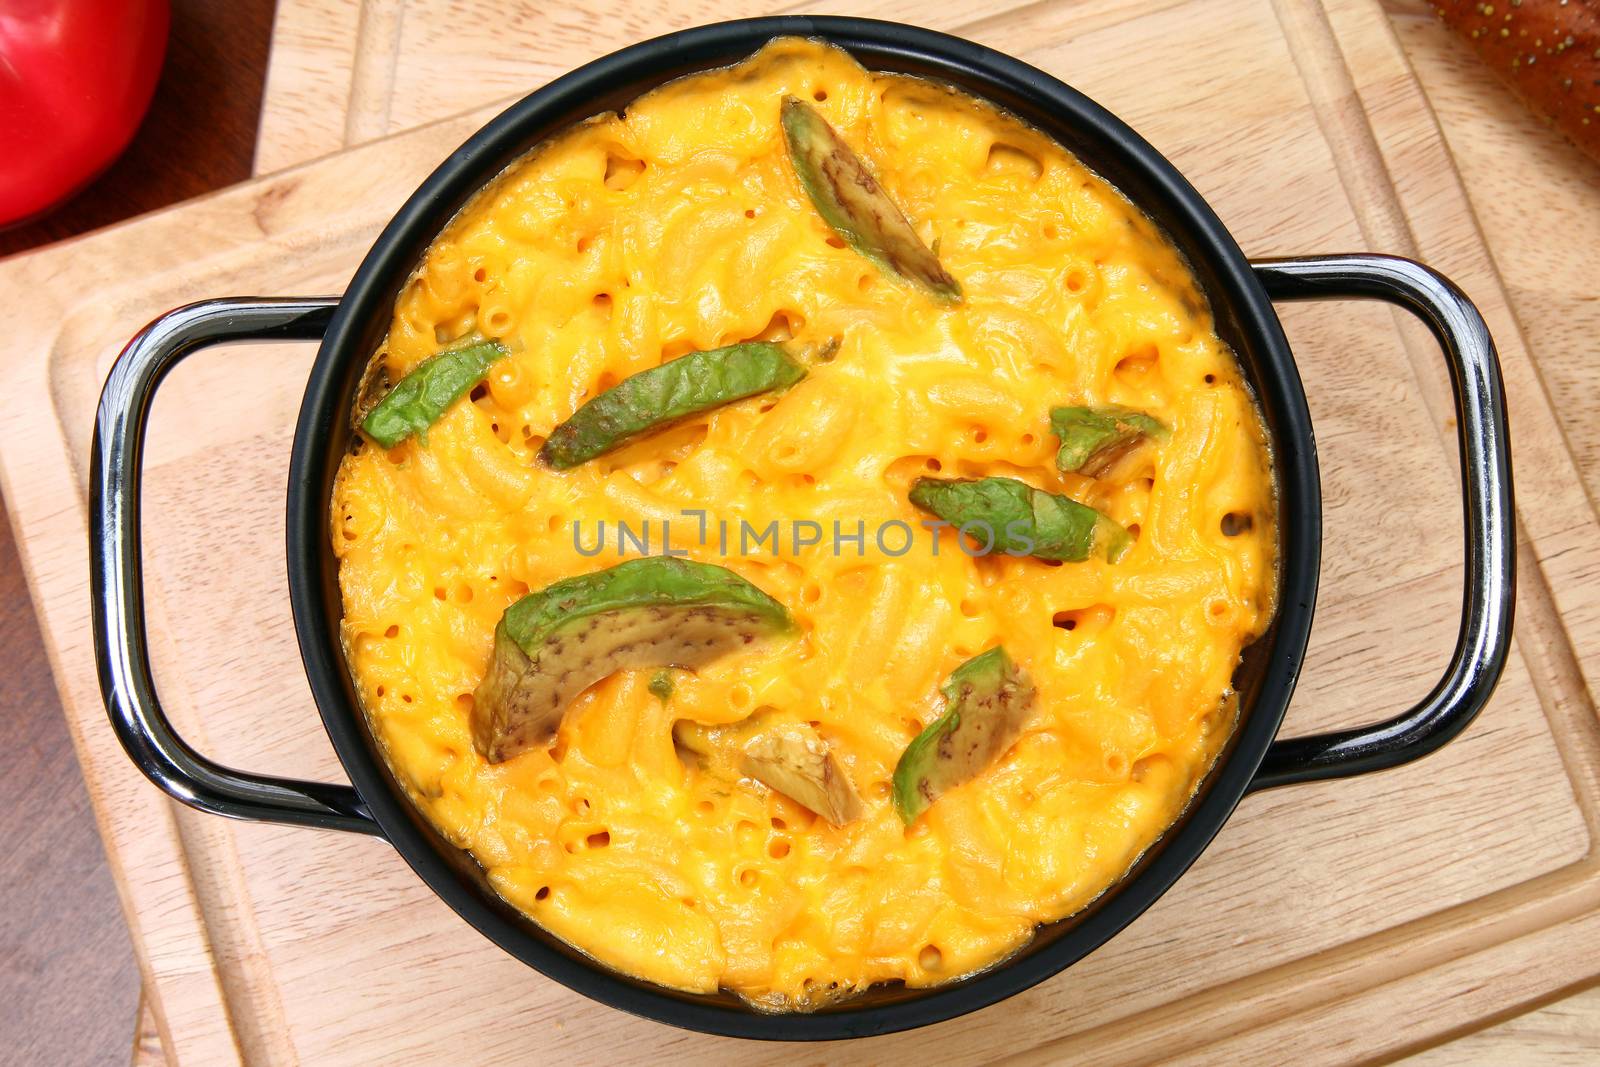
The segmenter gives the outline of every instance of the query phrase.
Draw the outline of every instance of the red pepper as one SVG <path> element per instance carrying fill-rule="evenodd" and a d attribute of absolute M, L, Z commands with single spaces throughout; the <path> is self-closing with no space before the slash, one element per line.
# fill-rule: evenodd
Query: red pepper
<path fill-rule="evenodd" d="M 165 52 L 170 16 L 168 0 L 4 0 L 0 5 L 0 225 L 18 221 L 46 210 L 81 189 L 115 159 L 128 144 L 150 103 Z"/>

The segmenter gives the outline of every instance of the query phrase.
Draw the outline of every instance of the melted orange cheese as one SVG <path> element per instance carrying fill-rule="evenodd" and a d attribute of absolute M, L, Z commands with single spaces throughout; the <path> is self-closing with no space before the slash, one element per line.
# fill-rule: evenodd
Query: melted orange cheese
<path fill-rule="evenodd" d="M 392 764 L 429 820 L 482 863 L 500 894 L 554 933 L 618 970 L 685 990 L 731 989 L 769 1007 L 798 1007 L 879 981 L 934 984 L 993 964 L 1112 885 L 1178 815 L 1231 727 L 1230 679 L 1242 649 L 1270 620 L 1274 570 L 1270 471 L 1256 410 L 1183 262 L 1145 217 L 1063 148 L 1008 116 L 935 84 L 863 71 L 844 53 L 809 41 L 778 40 L 738 67 L 683 79 L 541 146 L 482 192 L 438 238 L 398 302 L 382 356 L 393 378 L 471 330 L 504 340 L 514 353 L 429 432 L 386 452 L 367 445 L 344 460 L 330 518 L 341 565 L 345 641 L 365 705 Z M 595 686 L 570 706 L 556 744 L 491 767 L 471 747 L 467 718 L 501 612 L 528 590 L 618 562 L 613 542 L 591 557 L 600 521 L 670 534 L 673 548 L 732 569 L 789 606 L 799 635 L 758 645 L 677 680 L 666 702 L 647 691 L 652 671 L 623 672 Z M 735 403 L 563 473 L 534 461 L 541 440 L 586 399 L 629 375 L 692 350 L 791 334 L 797 349 L 841 338 L 836 356 L 787 393 Z M 808 202 L 789 165 L 777 119 L 785 93 L 811 100 L 865 160 L 966 291 L 961 305 L 943 308 L 841 245 Z M 1010 475 L 1100 508 L 1137 533 L 1134 548 L 1116 564 L 967 556 L 949 530 L 934 536 L 905 497 L 911 479 L 935 471 L 948 476 Z M 1000 642 L 1033 678 L 1041 697 L 1025 735 L 993 768 L 941 798 L 908 830 L 891 809 L 888 781 L 907 742 L 941 710 L 938 686 L 958 663 Z M 725 724 L 756 714 L 817 725 L 866 799 L 866 817 L 837 828 L 754 781 L 715 776 L 681 760 L 671 738 L 675 719 Z M 1050 406 L 1122 403 L 1156 415 L 1174 430 L 1134 474 L 1100 482 L 1054 469 Z M 737 555 L 739 521 L 761 530 L 772 520 L 821 523 L 824 543 L 795 548 L 786 524 L 776 550 Z M 833 523 L 867 538 L 833 544 Z M 706 539 L 685 509 L 707 512 Z M 735 536 L 719 551 L 718 520 Z"/>

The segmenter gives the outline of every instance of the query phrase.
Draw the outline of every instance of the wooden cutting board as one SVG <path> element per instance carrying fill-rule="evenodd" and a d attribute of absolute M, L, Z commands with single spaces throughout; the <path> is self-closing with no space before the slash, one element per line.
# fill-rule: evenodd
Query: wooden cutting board
<path fill-rule="evenodd" d="M 18 308 L 10 390 L 0 391 L 0 468 L 70 718 L 168 1052 L 177 1064 L 557 1059 L 578 1062 L 889 1060 L 1281 1061 L 1287 1048 L 1310 1062 L 1406 1052 L 1588 977 L 1600 928 L 1600 866 L 1591 845 L 1600 817 L 1600 730 L 1579 650 L 1600 649 L 1600 528 L 1535 367 L 1528 358 L 1430 112 L 1379 9 L 1365 0 L 1078 4 L 1051 0 L 935 16 L 932 23 L 1017 54 L 1096 95 L 1175 158 L 1253 255 L 1366 248 L 1416 254 L 1454 275 L 1479 302 L 1500 340 L 1513 414 L 1522 533 L 1518 647 L 1494 704 L 1462 739 L 1421 765 L 1362 779 L 1253 796 L 1189 875 L 1140 921 L 1091 959 L 1025 995 L 966 1018 L 897 1038 L 801 1051 L 692 1036 L 592 1005 L 506 958 L 455 919 L 381 842 L 218 820 L 175 807 L 133 772 L 103 721 L 89 647 L 83 540 L 86 455 L 98 385 L 121 343 L 144 321 L 177 302 L 218 294 L 336 292 L 383 221 L 421 177 L 494 108 L 360 147 L 79 242 L 0 265 L 0 293 Z M 222 349 L 188 360 L 162 390 L 147 458 L 146 560 L 159 682 L 178 725 L 203 750 L 250 769 L 334 778 L 339 774 L 299 673 L 283 580 L 281 498 L 288 443 L 311 348 Z M 1328 511 L 1323 591 L 1311 658 L 1286 730 L 1296 732 L 1377 717 L 1427 689 L 1454 636 L 1460 560 L 1452 435 L 1441 365 L 1427 338 L 1376 306 L 1344 305 L 1285 309 L 1318 426 Z M 375 134 L 460 81 L 516 92 L 621 42 L 752 6 L 511 16 L 501 35 L 460 55 L 473 12 L 442 1 L 363 6 L 357 31 L 394 42 L 386 89 L 361 98 L 388 111 Z M 881 0 L 852 11 L 929 22 L 930 12 Z"/>

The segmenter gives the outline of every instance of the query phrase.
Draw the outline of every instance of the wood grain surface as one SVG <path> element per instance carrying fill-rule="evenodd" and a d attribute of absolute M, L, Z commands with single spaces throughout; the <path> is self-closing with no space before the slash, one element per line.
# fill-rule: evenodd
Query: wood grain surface
<path fill-rule="evenodd" d="M 148 999 L 141 990 L 138 1008 L 138 1013 L 131 1054 L 130 1067 L 167 1067 L 170 1061 L 162 1044 L 159 1025 Z"/>
<path fill-rule="evenodd" d="M 139 993 L 139 972 L 71 744 L 4 507 L 0 505 L 0 723 L 0 772 L 7 784 L 8 799 L 0 814 L 0 1005 L 0 1063 L 101 1064 L 125 1061 Z M 126 154 L 101 178 L 46 219 L 0 233 L 0 257 L 104 226 L 249 177 L 273 14 L 273 0 L 243 0 L 224 9 L 205 0 L 174 0 L 169 54 L 149 113 Z M 22 306 L 5 293 L 8 308 Z"/>
<path fill-rule="evenodd" d="M 1533 364 L 1526 356 L 1425 102 L 1371 4 L 1230 3 L 986 6 L 979 21 L 940 23 L 1066 76 L 1121 113 L 1179 161 L 1253 254 L 1369 246 L 1421 255 L 1456 276 L 1482 305 L 1502 343 L 1516 432 L 1524 540 L 1519 652 L 1485 720 L 1437 758 L 1391 774 L 1252 797 L 1194 871 L 1132 930 L 1068 974 L 1000 1007 L 889 1043 L 813 1050 L 817 1059 L 1058 1059 L 1276 1062 L 1287 1047 L 1311 1062 L 1403 1053 L 1569 987 L 1592 963 L 1600 895 L 1592 850 L 1600 760 L 1589 682 L 1572 650 L 1597 646 L 1595 520 Z M 373 231 L 419 176 L 484 118 L 482 111 L 285 174 L 79 246 L 72 257 L 48 255 L 0 267 L 0 282 L 45 294 L 60 330 L 36 341 L 51 356 L 20 368 L 53 402 L 55 425 L 0 405 L 0 470 L 18 502 L 31 581 L 40 593 L 73 724 L 133 902 L 135 943 L 154 966 L 157 1025 L 178 1062 L 354 1062 L 449 1053 L 494 1062 L 535 1048 L 582 1062 L 784 1058 L 785 1050 L 696 1039 L 599 1009 L 538 979 L 475 939 L 377 843 L 233 824 L 175 811 L 133 774 L 97 723 L 97 698 L 83 686 L 82 561 L 57 547 L 81 526 L 81 457 L 93 386 L 129 329 L 165 305 L 226 290 L 335 291 Z M 296 672 L 281 589 L 281 465 L 308 351 L 280 348 L 201 355 L 178 371 L 159 404 L 149 463 L 149 543 L 159 674 L 184 732 L 227 759 L 276 772 L 335 774 Z M 1449 422 L 1436 353 L 1382 309 L 1344 306 L 1286 311 L 1317 419 L 1329 511 L 1329 556 L 1312 659 L 1288 729 L 1352 722 L 1423 690 L 1452 636 L 1459 552 L 1438 530 L 1456 528 Z M 370 4 L 395 59 L 345 83 L 409 85 L 457 41 L 470 50 L 470 9 L 443 9 L 457 38 L 428 38 L 418 68 L 401 61 L 419 20 Z M 563 70 L 615 19 L 532 28 Z M 519 1010 L 488 1019 L 473 989 L 502 987 Z M 250 678 L 223 670 L 238 633 L 252 636 Z M 68 275 L 106 280 L 94 305 L 75 300 L 61 283 Z M 150 250 L 147 277 L 127 281 L 117 263 L 133 248 Z M 381 133 L 394 111 L 373 89 L 362 106 Z M 197 615 L 232 619 L 227 635 L 181 625 Z M 227 518 L 195 531 L 196 502 Z M 1223 57 L 1200 82 L 1191 55 Z M 427 1011 L 416 1004 L 418 965 L 427 969 Z M 868 12 L 928 21 L 889 2 Z M 515 38 L 485 52 L 514 56 Z"/>
<path fill-rule="evenodd" d="M 0 1029 L 0 1063 L 23 1065 L 63 1057 L 57 1062 L 106 1062 L 125 1050 L 138 992 L 138 973 L 83 782 L 77 768 L 8 523 L 0 522 L 0 653 L 5 659 L 5 681 L 0 683 L 0 776 L 7 784 L 7 802 L 0 810 L 0 900 L 0 997 L 5 1005 Z"/>
<path fill-rule="evenodd" d="M 1563 996 L 1554 1002 L 1414 1055 L 1405 1061 L 1406 1067 L 1505 1067 L 1509 1065 L 1536 1064 L 1545 1067 L 1591 1067 L 1600 1061 L 1600 988 L 1591 985 L 1578 992 Z"/>
<path fill-rule="evenodd" d="M 1387 11 L 1440 123 L 1521 329 L 1580 470 L 1591 502 L 1600 500 L 1600 363 L 1595 357 L 1600 328 L 1600 300 L 1595 279 L 1600 273 L 1600 167 L 1485 74 L 1472 50 L 1432 16 L 1428 0 L 1386 0 Z M 1600 1063 L 1600 991 L 1592 988 L 1422 1054 L 1419 1063 L 1489 1066 L 1523 1062 L 1576 1065 Z M 1592 969 L 1600 975 L 1599 953 Z M 1590 645 L 1589 659 L 1600 653 Z"/>
<path fill-rule="evenodd" d="M 1392 20 L 1436 112 L 1527 343 L 1538 364 L 1555 410 L 1582 472 L 1590 501 L 1600 500 L 1600 279 L 1600 166 L 1525 110 L 1510 93 L 1485 75 L 1473 52 L 1430 15 L 1427 0 L 1386 0 Z"/>

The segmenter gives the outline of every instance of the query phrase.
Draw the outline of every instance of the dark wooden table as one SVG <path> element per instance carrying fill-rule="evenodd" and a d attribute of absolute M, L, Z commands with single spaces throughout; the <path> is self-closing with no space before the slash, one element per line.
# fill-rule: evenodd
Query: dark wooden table
<path fill-rule="evenodd" d="M 139 994 L 139 974 L 59 704 L 9 525 L 0 506 L 0 777 L 6 784 L 6 803 L 0 807 L 0 1064 L 126 1064 L 130 1058 Z M 91 186 L 49 217 L 0 234 L 0 257 L 79 234 L 246 179 L 251 168 L 275 0 L 173 0 L 172 37 L 153 105 L 128 152 Z"/>

